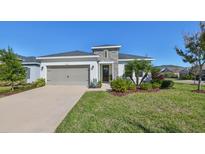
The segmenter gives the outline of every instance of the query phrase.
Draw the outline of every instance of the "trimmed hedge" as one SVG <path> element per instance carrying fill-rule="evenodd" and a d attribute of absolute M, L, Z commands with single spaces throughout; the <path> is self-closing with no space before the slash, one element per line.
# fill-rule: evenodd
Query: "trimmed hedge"
<path fill-rule="evenodd" d="M 171 80 L 163 80 L 161 84 L 161 88 L 164 89 L 172 88 L 174 86 L 174 82 Z"/>

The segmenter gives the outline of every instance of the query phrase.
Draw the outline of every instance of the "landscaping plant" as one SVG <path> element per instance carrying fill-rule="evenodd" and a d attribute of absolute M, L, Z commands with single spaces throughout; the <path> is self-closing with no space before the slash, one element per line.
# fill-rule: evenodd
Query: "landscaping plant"
<path fill-rule="evenodd" d="M 140 60 L 134 60 L 129 62 L 127 63 L 129 64 L 125 65 L 125 76 L 130 78 L 131 81 L 137 85 L 135 86 L 140 86 L 145 79 L 148 75 L 149 71 L 150 72 L 152 65 L 151 67 L 151 63 L 150 61 Z M 134 73 L 136 80 L 135 82 L 133 78 L 133 73 Z M 141 77 L 142 75 L 142 78 L 140 82 L 139 81 L 139 77 Z"/>
<path fill-rule="evenodd" d="M 12 48 L 8 48 L 8 50 L 2 49 L 4 50 L 0 50 L 0 63 L 1 61 L 0 68 L 0 81 L 5 81 L 9 82 L 11 87 L 11 91 L 15 90 L 14 89 L 15 84 L 23 80 L 25 80 L 26 76 L 26 72 L 22 64 L 21 63 L 20 59 L 18 58 L 16 54 L 14 54 Z"/>
<path fill-rule="evenodd" d="M 99 88 L 103 87 L 102 86 L 102 81 L 98 81 L 97 86 Z"/>
<path fill-rule="evenodd" d="M 174 86 L 174 82 L 171 80 L 163 80 L 161 84 L 161 88 L 164 89 L 172 88 Z"/>
<path fill-rule="evenodd" d="M 201 84 L 203 72 L 202 71 L 203 66 L 205 63 L 205 23 L 200 22 L 200 31 L 195 33 L 191 35 L 186 35 L 184 36 L 185 50 L 181 49 L 180 49 L 176 47 L 176 51 L 178 55 L 182 57 L 184 62 L 187 62 L 191 64 L 195 64 L 198 66 L 199 70 L 198 91 L 199 90 L 201 90 Z"/>
<path fill-rule="evenodd" d="M 151 70 L 152 82 L 152 83 L 156 82 L 161 84 L 161 83 L 164 79 L 164 78 L 163 74 L 160 73 L 160 69 L 158 68 L 154 68 L 154 66 Z"/>
<path fill-rule="evenodd" d="M 178 79 L 185 80 L 192 80 L 194 77 L 190 74 L 184 74 L 179 76 L 181 77 Z"/>
<path fill-rule="evenodd" d="M 136 91 L 134 90 L 136 90 L 136 86 L 132 81 L 127 79 L 126 81 L 127 89 L 128 90 Z"/>
<path fill-rule="evenodd" d="M 101 88 L 102 86 L 102 81 L 97 81 L 97 79 L 93 79 L 93 80 L 90 84 L 90 88 Z"/>
<path fill-rule="evenodd" d="M 34 84 L 36 87 L 40 87 L 45 86 L 45 79 L 41 78 L 37 79 L 34 83 Z"/>
<path fill-rule="evenodd" d="M 111 81 L 111 84 L 110 84 L 113 91 L 120 92 L 126 92 L 128 87 L 127 85 L 127 81 L 124 79 L 117 77 L 119 78 L 115 78 L 117 79 Z"/>
<path fill-rule="evenodd" d="M 152 89 L 158 89 L 162 86 L 160 85 L 162 84 L 155 82 L 153 83 L 152 84 Z"/>
<path fill-rule="evenodd" d="M 151 90 L 152 88 L 152 84 L 148 82 L 149 83 L 145 83 L 141 84 L 140 89 L 145 90 Z"/>

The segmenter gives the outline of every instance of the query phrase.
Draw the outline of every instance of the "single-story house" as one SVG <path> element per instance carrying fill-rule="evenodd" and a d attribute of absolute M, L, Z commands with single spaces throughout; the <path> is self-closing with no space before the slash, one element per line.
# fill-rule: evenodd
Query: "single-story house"
<path fill-rule="evenodd" d="M 160 70 L 161 73 L 172 73 L 178 77 L 178 79 L 180 75 L 180 71 L 183 69 L 177 68 L 172 68 L 166 67 Z"/>
<path fill-rule="evenodd" d="M 179 73 L 179 76 L 188 75 L 190 74 L 190 68 L 186 68 L 182 69 Z"/>
<path fill-rule="evenodd" d="M 65 52 L 42 56 L 36 57 L 22 57 L 22 61 L 23 65 L 27 68 L 27 82 L 32 82 L 39 78 L 44 78 L 47 84 L 54 85 L 84 85 L 88 86 L 94 80 L 105 82 L 109 82 L 110 80 L 114 79 L 119 76 L 123 76 L 127 62 L 137 59 L 138 60 L 145 60 L 150 61 L 155 60 L 150 57 L 133 55 L 124 53 L 120 53 L 121 45 L 101 45 L 99 46 L 95 46 L 91 48 L 92 52 L 76 51 Z"/>
<path fill-rule="evenodd" d="M 22 63 L 26 70 L 26 76 L 27 74 L 26 78 L 28 83 L 31 83 L 35 81 L 39 78 L 40 78 L 40 61 L 37 60 L 36 57 L 30 56 L 32 57 L 27 57 L 18 55 L 18 56 L 22 62 Z"/>

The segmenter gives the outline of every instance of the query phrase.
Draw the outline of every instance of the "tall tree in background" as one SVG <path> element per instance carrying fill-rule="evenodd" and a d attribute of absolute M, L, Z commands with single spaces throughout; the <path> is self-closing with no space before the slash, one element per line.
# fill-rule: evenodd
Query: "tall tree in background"
<path fill-rule="evenodd" d="M 1 50 L 0 51 L 0 80 L 2 81 L 6 81 L 10 82 L 12 92 L 14 89 L 14 84 L 25 79 L 26 78 L 26 74 L 25 70 L 22 65 L 21 62 L 17 56 L 13 52 L 12 48 L 8 48 L 7 52 L 5 49 Z"/>
<path fill-rule="evenodd" d="M 205 23 L 200 22 L 200 31 L 196 33 L 190 35 L 190 34 L 184 36 L 185 50 L 180 49 L 176 47 L 176 51 L 178 55 L 182 57 L 184 62 L 189 62 L 187 63 L 193 64 L 195 63 L 199 68 L 199 75 L 198 86 L 198 90 L 201 90 L 201 86 L 202 74 L 203 73 L 202 70 L 203 66 L 205 63 Z"/>

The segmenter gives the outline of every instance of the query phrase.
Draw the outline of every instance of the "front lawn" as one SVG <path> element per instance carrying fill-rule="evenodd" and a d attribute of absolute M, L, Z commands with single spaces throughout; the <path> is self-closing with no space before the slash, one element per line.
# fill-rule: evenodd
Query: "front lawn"
<path fill-rule="evenodd" d="M 11 87 L 9 86 L 5 86 L 1 87 L 0 85 L 0 98 L 6 96 L 14 94 L 28 90 L 32 89 L 35 87 L 27 86 L 23 86 L 15 88 L 14 91 L 11 91 Z"/>
<path fill-rule="evenodd" d="M 186 84 L 182 84 L 176 83 L 174 89 L 166 90 L 162 90 L 156 93 L 141 93 L 131 94 L 122 97 L 114 96 L 107 92 L 86 92 L 82 97 L 75 107 L 71 110 L 56 130 L 56 132 L 125 132 L 192 132 L 205 132 L 205 94 L 200 94 L 191 92 L 191 90 L 195 90 L 196 86 Z"/>
<path fill-rule="evenodd" d="M 0 94 L 5 93 L 10 91 L 11 87 L 7 86 L 3 87 L 0 86 Z"/>
<path fill-rule="evenodd" d="M 34 82 L 30 83 L 27 83 L 19 84 L 15 86 L 13 91 L 11 91 L 11 86 L 0 86 L 0 98 L 6 96 L 22 92 L 36 88 L 40 87 L 45 86 L 45 79 L 40 78 L 38 79 Z M 5 85 L 1 83 L 0 85 Z"/>

